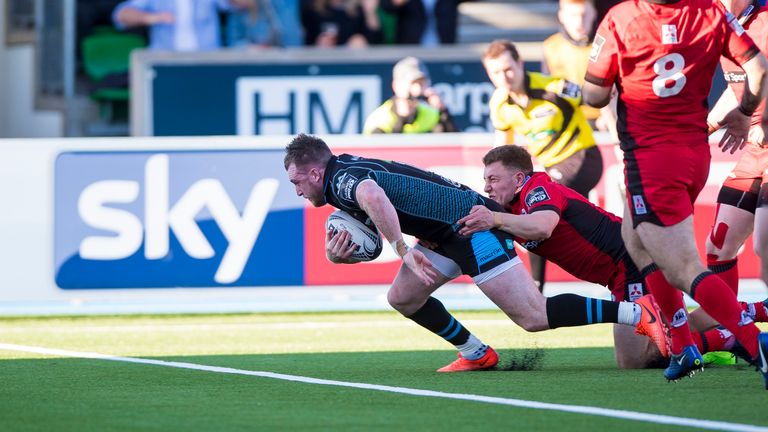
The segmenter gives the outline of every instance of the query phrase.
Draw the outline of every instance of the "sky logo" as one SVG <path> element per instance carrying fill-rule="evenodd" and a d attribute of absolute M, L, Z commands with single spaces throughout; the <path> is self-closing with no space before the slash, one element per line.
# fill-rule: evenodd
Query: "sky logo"
<path fill-rule="evenodd" d="M 63 153 L 56 160 L 55 262 L 57 284 L 63 289 L 243 285 L 297 285 L 303 283 L 303 202 L 296 197 L 285 177 L 282 166 L 282 151 L 175 152 L 167 153 L 129 152 L 99 153 Z"/>

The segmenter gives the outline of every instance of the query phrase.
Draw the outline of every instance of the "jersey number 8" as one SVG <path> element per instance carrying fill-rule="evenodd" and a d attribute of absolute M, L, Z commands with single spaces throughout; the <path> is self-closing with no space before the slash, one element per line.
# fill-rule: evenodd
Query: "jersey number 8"
<path fill-rule="evenodd" d="M 658 96 L 662 98 L 673 96 L 681 92 L 686 83 L 686 76 L 681 72 L 685 65 L 685 61 L 681 54 L 672 53 L 659 58 L 654 64 L 653 69 L 657 76 L 652 83 L 653 92 Z M 674 84 L 671 86 L 667 86 L 670 81 Z M 672 67 L 667 67 L 670 62 Z"/>

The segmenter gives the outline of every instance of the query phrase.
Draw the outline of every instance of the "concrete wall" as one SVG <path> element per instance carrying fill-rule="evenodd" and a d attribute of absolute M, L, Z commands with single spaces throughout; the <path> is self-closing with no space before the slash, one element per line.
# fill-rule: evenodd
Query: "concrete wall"
<path fill-rule="evenodd" d="M 34 46 L 30 44 L 15 45 L 9 46 L 5 44 L 5 15 L 6 7 L 5 0 L 0 0 L 0 36 L 2 40 L 0 47 L 0 138 L 8 138 L 61 137 L 63 133 L 63 117 L 61 113 L 53 111 L 36 111 L 34 107 Z"/>

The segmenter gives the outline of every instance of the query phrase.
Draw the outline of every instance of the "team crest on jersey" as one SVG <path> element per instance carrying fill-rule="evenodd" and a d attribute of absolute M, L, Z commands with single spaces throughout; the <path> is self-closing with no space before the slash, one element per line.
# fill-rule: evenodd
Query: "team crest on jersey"
<path fill-rule="evenodd" d="M 359 180 L 355 177 L 344 172 L 337 180 L 336 185 L 339 195 L 344 199 L 353 200 L 352 192 L 354 184 Z"/>
<path fill-rule="evenodd" d="M 639 195 L 634 195 L 632 196 L 634 211 L 636 215 L 642 215 L 647 214 L 647 208 L 644 201 L 643 197 Z"/>
<path fill-rule="evenodd" d="M 544 187 L 540 186 L 530 191 L 526 196 L 526 205 L 529 207 L 537 203 L 545 201 L 550 199 Z"/>
<path fill-rule="evenodd" d="M 676 25 L 672 24 L 665 24 L 661 26 L 662 44 L 677 44 L 678 42 L 677 30 Z"/>
<path fill-rule="evenodd" d="M 606 41 L 604 37 L 599 34 L 596 34 L 593 42 L 590 54 L 589 60 L 592 62 L 597 62 L 600 52 Z"/>

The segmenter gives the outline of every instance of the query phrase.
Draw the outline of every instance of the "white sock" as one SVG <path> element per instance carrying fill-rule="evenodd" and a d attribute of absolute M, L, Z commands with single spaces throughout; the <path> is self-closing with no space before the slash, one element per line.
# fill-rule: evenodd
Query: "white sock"
<path fill-rule="evenodd" d="M 475 360 L 480 358 L 486 353 L 488 346 L 484 344 L 477 338 L 471 333 L 466 343 L 460 345 L 456 345 L 456 347 L 460 352 L 463 357 L 468 360 Z"/>
<path fill-rule="evenodd" d="M 618 310 L 618 323 L 636 326 L 640 321 L 642 310 L 640 306 L 632 302 L 627 302 L 621 301 Z"/>

